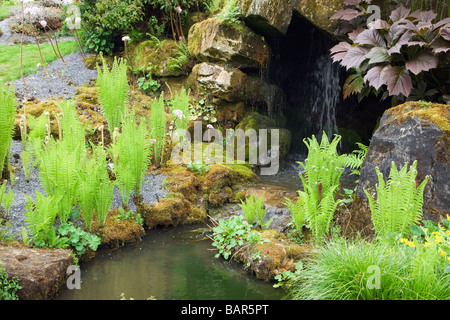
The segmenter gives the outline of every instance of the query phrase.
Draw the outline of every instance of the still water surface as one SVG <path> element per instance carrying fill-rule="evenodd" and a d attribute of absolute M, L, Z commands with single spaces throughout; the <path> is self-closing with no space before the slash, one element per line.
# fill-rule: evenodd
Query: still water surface
<path fill-rule="evenodd" d="M 191 226 L 162 230 L 150 230 L 142 241 L 134 245 L 114 250 L 100 250 L 94 260 L 81 266 L 81 290 L 63 288 L 56 300 L 119 300 L 122 292 L 127 299 L 143 300 L 152 296 L 158 300 L 280 300 L 284 295 L 284 291 L 279 288 L 273 288 L 273 283 L 269 283 L 258 280 L 244 271 L 242 265 L 231 263 L 222 259 L 215 259 L 210 240 L 200 240 L 198 236 L 192 234 L 188 230 L 200 227 Z"/>

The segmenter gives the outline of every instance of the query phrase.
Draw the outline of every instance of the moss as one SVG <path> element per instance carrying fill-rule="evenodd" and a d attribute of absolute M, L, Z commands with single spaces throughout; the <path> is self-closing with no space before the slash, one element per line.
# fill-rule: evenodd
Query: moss
<path fill-rule="evenodd" d="M 206 213 L 201 210 L 181 195 L 171 194 L 170 197 L 164 198 L 152 205 L 146 204 L 139 205 L 138 212 L 144 217 L 145 225 L 147 228 L 178 226 L 180 224 L 195 223 L 204 221 L 206 218 Z"/>
<path fill-rule="evenodd" d="M 257 278 L 267 280 L 273 280 L 274 277 L 286 271 L 295 271 L 295 264 L 299 261 L 309 258 L 315 254 L 315 250 L 312 246 L 304 244 L 298 244 L 293 242 L 283 233 L 273 230 L 264 230 L 259 233 L 260 237 L 263 241 L 256 244 L 246 244 L 242 247 L 236 248 L 234 258 L 245 265 L 251 272 L 255 274 Z"/>
<path fill-rule="evenodd" d="M 112 247 L 116 247 L 135 242 L 139 241 L 145 234 L 143 226 L 137 223 L 132 219 L 118 219 L 116 218 L 120 213 L 118 209 L 112 209 L 108 214 L 104 226 L 99 226 L 97 221 L 95 219 L 92 226 L 92 231 L 93 233 L 101 235 L 101 243 Z"/>
<path fill-rule="evenodd" d="M 171 67 L 177 64 L 172 58 L 176 57 L 179 49 L 175 41 L 166 39 L 161 41 L 147 40 L 132 46 L 130 46 L 130 56 L 132 57 L 133 67 L 137 69 L 141 69 L 143 73 L 147 74 L 148 72 L 147 67 L 151 66 L 151 74 L 158 77 L 169 76 L 179 76 L 183 74 L 183 70 L 173 69 Z"/>
<path fill-rule="evenodd" d="M 422 104 L 416 101 L 408 102 L 398 106 L 390 109 L 386 111 L 387 114 L 393 117 L 393 121 L 398 121 L 403 122 L 407 118 L 413 117 L 417 117 L 426 122 L 430 122 L 438 126 L 442 131 L 446 132 L 450 132 L 450 105 L 446 105 L 433 103 L 426 103 Z"/>

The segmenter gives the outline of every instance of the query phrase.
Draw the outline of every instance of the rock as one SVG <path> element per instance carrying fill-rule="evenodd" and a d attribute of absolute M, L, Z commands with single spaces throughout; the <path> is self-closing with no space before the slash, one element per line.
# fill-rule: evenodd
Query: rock
<path fill-rule="evenodd" d="M 262 37 L 252 31 L 242 23 L 222 23 L 219 19 L 211 18 L 198 23 L 194 24 L 189 31 L 188 42 L 188 47 L 190 54 L 202 62 L 221 62 L 235 68 L 259 70 L 263 68 L 269 59 L 270 53 L 269 47 Z"/>
<path fill-rule="evenodd" d="M 243 100 L 245 95 L 245 88 L 246 74 L 236 68 L 229 68 L 223 65 L 204 62 L 195 66 L 192 71 L 191 75 L 194 79 L 191 86 L 196 93 L 206 92 L 209 95 L 220 98 L 228 102 L 235 102 Z"/>
<path fill-rule="evenodd" d="M 362 168 L 356 195 L 362 199 L 366 199 L 363 188 L 373 193 L 378 182 L 375 167 L 379 167 L 386 181 L 392 160 L 399 169 L 407 163 L 409 167 L 416 159 L 418 174 L 416 178 L 417 183 L 421 183 L 428 174 L 431 178 L 424 190 L 423 220 L 429 219 L 438 222 L 450 212 L 450 153 L 450 106 L 446 105 L 434 104 L 423 106 L 416 102 L 409 102 L 386 111 L 381 119 L 379 127 L 373 136 Z"/>
<path fill-rule="evenodd" d="M 338 25 L 338 20 L 330 20 L 330 17 L 338 11 L 343 8 L 343 0 L 292 0 L 292 8 L 294 13 L 302 16 L 308 20 L 315 25 L 315 26 L 331 35 L 334 33 Z"/>
<path fill-rule="evenodd" d="M 265 242 L 256 244 L 247 244 L 243 247 L 239 247 L 235 252 L 232 258 L 244 264 L 248 270 L 254 274 L 256 278 L 268 281 L 274 280 L 274 277 L 281 274 L 286 271 L 295 272 L 295 267 L 297 262 L 312 258 L 317 252 L 312 245 L 304 244 L 293 243 L 285 234 L 272 230 L 265 230 L 260 232 L 260 237 Z"/>
<path fill-rule="evenodd" d="M 248 0 L 244 2 L 242 10 L 243 11 L 243 15 L 247 24 L 262 34 L 273 35 L 285 35 L 291 22 L 292 15 L 291 0 Z"/>
<path fill-rule="evenodd" d="M 36 249 L 0 246 L 0 259 L 1 263 L 10 277 L 16 277 L 20 280 L 19 283 L 22 289 L 18 291 L 19 300 L 47 300 L 53 298 L 66 279 L 66 272 L 69 266 L 73 265 L 73 258 L 69 250 L 63 249 Z"/>

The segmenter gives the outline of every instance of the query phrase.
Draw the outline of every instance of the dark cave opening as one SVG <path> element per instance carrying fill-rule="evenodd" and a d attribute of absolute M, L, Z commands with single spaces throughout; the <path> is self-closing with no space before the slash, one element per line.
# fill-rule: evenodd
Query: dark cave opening
<path fill-rule="evenodd" d="M 339 152 L 351 152 L 357 148 L 356 141 L 368 145 L 379 119 L 387 107 L 386 102 L 380 102 L 376 97 L 367 97 L 358 102 L 356 95 L 343 100 L 342 88 L 347 76 L 347 71 L 337 63 L 332 63 L 329 50 L 338 42 L 301 16 L 294 15 L 286 36 L 268 37 L 272 50 L 271 60 L 266 73 L 267 80 L 281 88 L 285 96 L 285 104 L 277 109 L 284 117 L 286 121 L 286 128 L 292 132 L 291 154 L 303 154 L 307 151 L 303 139 L 314 135 L 319 139 L 323 130 L 330 139 L 335 134 L 342 135 Z"/>

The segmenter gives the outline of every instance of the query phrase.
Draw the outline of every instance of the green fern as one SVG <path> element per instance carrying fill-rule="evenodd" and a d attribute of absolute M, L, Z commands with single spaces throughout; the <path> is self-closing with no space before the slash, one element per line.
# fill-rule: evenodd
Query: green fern
<path fill-rule="evenodd" d="M 306 221 L 305 212 L 303 209 L 301 200 L 297 199 L 295 202 L 289 198 L 285 198 L 285 203 L 284 203 L 289 210 L 291 214 L 291 219 L 296 231 L 301 235 L 304 226 Z"/>
<path fill-rule="evenodd" d="M 306 219 L 309 223 L 314 238 L 317 243 L 321 243 L 326 235 L 329 231 L 330 224 L 334 216 L 334 213 L 338 205 L 343 200 L 337 200 L 340 187 L 340 178 L 343 172 L 345 163 L 345 156 L 340 156 L 337 151 L 337 147 L 341 138 L 338 134 L 330 143 L 325 132 L 323 133 L 320 145 L 314 135 L 310 138 L 304 141 L 308 149 L 308 156 L 304 163 L 299 163 L 304 169 L 304 174 L 299 174 L 303 184 L 303 191 L 299 191 L 299 197 L 297 205 L 304 214 Z"/>
<path fill-rule="evenodd" d="M 12 138 L 14 129 L 14 125 L 16 110 L 16 99 L 14 91 L 13 84 L 9 86 L 1 85 L 0 88 L 0 177 L 4 170 L 8 169 L 9 165 L 9 156 Z"/>
<path fill-rule="evenodd" d="M 365 188 L 364 191 L 368 199 L 371 212 L 371 216 L 375 232 L 380 238 L 389 238 L 394 235 L 403 234 L 408 231 L 410 226 L 414 224 L 418 224 L 422 218 L 423 195 L 424 189 L 430 177 L 426 176 L 424 180 L 420 185 L 416 187 L 417 165 L 417 161 L 414 161 L 409 170 L 407 164 L 399 171 L 398 171 L 394 162 L 392 162 L 389 177 L 385 183 L 383 176 L 378 167 L 376 169 L 379 183 L 376 187 L 376 200 Z"/>
<path fill-rule="evenodd" d="M 245 202 L 241 201 L 240 207 L 242 208 L 243 215 L 249 224 L 253 225 L 255 223 L 264 229 L 268 228 L 272 221 L 270 218 L 265 224 L 264 220 L 266 213 L 265 207 L 264 203 L 265 199 L 264 195 L 261 195 L 261 197 L 257 197 L 253 194 L 246 198 Z"/>
<path fill-rule="evenodd" d="M 58 213 L 58 208 L 57 204 L 61 198 L 53 196 L 46 197 L 36 190 L 36 199 L 35 201 L 27 195 L 25 195 L 26 203 L 26 209 L 24 219 L 27 226 L 32 237 L 35 238 L 40 234 L 47 234 L 52 228 Z"/>
<path fill-rule="evenodd" d="M 190 90 L 186 90 L 183 86 L 178 93 L 173 93 L 169 87 L 171 93 L 170 108 L 171 115 L 174 110 L 181 110 L 184 116 L 182 119 L 176 119 L 176 129 L 182 129 L 186 130 L 189 122 L 190 108 L 189 109 L 190 103 Z"/>
<path fill-rule="evenodd" d="M 100 183 L 109 179 L 107 168 L 107 164 L 106 157 L 101 146 L 92 145 L 92 157 L 87 159 L 86 159 L 84 168 L 80 172 L 80 180 L 77 192 L 77 199 L 81 215 L 87 230 L 91 230 L 94 214 L 96 207 L 96 194 L 100 188 Z"/>
<path fill-rule="evenodd" d="M 166 126 L 167 122 L 165 110 L 164 92 L 162 92 L 160 98 L 155 100 L 151 105 L 151 114 L 149 118 L 149 123 L 151 135 L 151 138 L 155 140 L 153 144 L 154 155 L 156 164 L 161 164 L 164 154 L 165 143 L 166 135 Z"/>
<path fill-rule="evenodd" d="M 108 69 L 107 64 L 102 55 L 103 70 L 97 65 L 98 76 L 97 79 L 98 93 L 100 105 L 107 122 L 111 135 L 115 128 L 119 128 L 123 117 L 127 110 L 129 86 L 127 78 L 127 67 L 126 60 L 118 61 L 116 57 L 114 59 L 113 65 L 111 70 Z"/>
<path fill-rule="evenodd" d="M 360 175 L 360 169 L 363 163 L 367 153 L 368 149 L 368 147 L 361 143 L 355 143 L 358 145 L 359 149 L 354 151 L 350 154 L 346 155 L 344 158 L 344 163 L 345 167 L 348 167 L 352 170 L 351 173 L 352 174 Z"/>
<path fill-rule="evenodd" d="M 111 207 L 114 196 L 114 189 L 115 183 L 112 183 L 109 179 L 103 178 L 100 182 L 98 191 L 95 196 L 96 211 L 98 223 L 102 227 L 105 223 L 107 215 Z"/>

